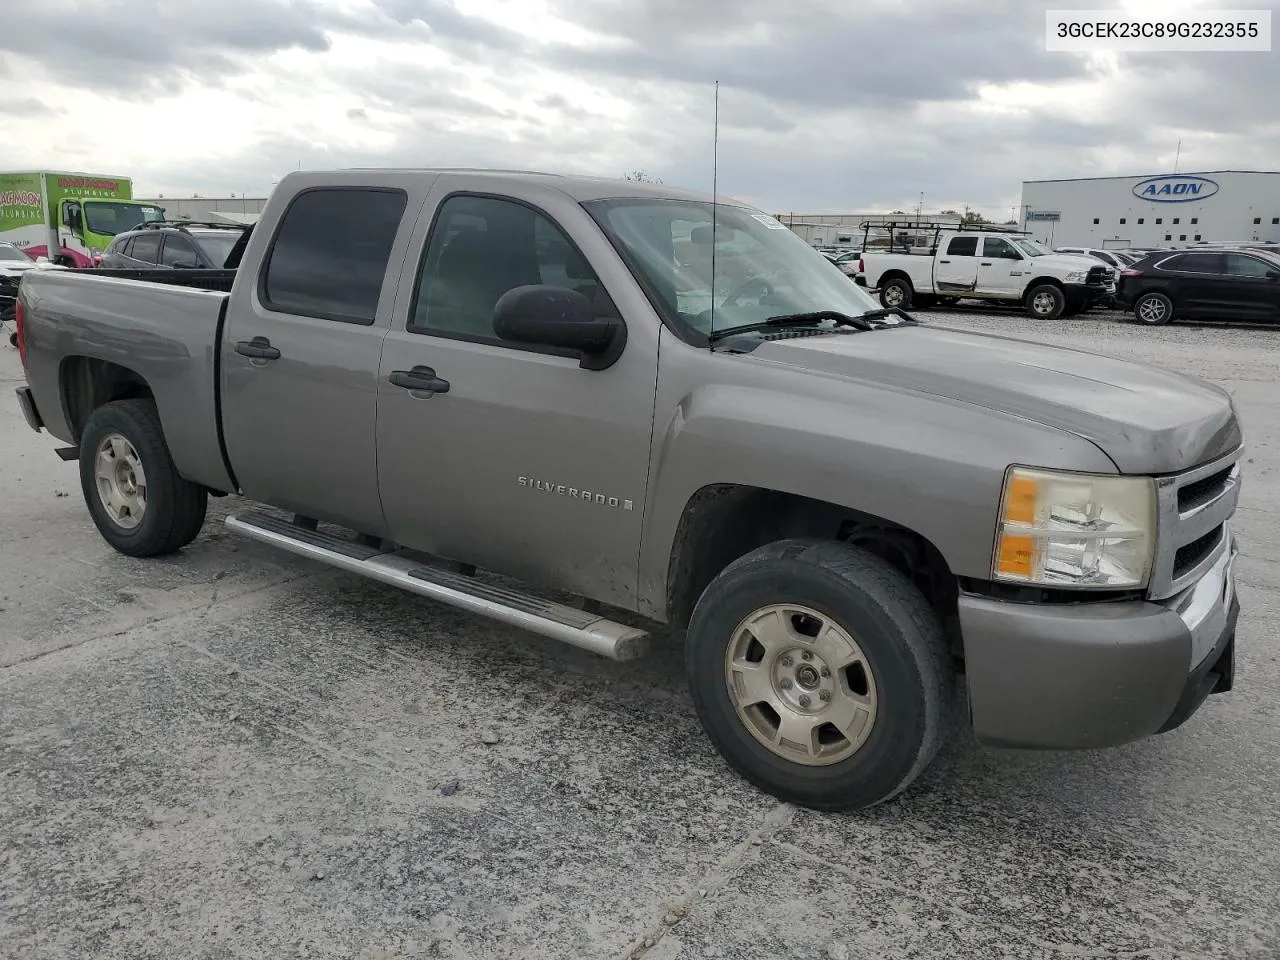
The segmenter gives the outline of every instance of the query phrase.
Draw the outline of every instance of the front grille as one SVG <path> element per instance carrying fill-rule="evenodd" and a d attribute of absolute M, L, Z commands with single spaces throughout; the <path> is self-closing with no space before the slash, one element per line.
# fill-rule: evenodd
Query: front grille
<path fill-rule="evenodd" d="M 1106 267 L 1098 266 L 1089 269 L 1086 279 L 1086 283 L 1090 285 L 1105 285 L 1108 271 Z"/>
<path fill-rule="evenodd" d="M 1158 600 L 1172 597 L 1196 582 L 1217 559 L 1227 544 L 1227 526 L 1237 507 L 1240 487 L 1240 449 L 1232 454 L 1177 475 L 1157 478 L 1158 517 L 1157 546 L 1149 591 L 1150 598 Z"/>
<path fill-rule="evenodd" d="M 1176 580 L 1184 576 L 1212 554 L 1222 537 L 1224 529 L 1222 525 L 1218 527 L 1201 537 L 1177 549 L 1174 556 L 1173 577 Z"/>
<path fill-rule="evenodd" d="M 1178 506 L 1181 513 L 1203 505 L 1221 494 L 1232 476 L 1234 465 L 1209 476 L 1181 487 L 1178 491 Z"/>

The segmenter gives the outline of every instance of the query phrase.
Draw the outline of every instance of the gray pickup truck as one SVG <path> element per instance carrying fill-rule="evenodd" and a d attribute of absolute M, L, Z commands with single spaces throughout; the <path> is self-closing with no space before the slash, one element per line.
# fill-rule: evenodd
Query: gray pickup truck
<path fill-rule="evenodd" d="M 1212 694 L 1232 688 L 1237 607 L 1232 571 L 1242 434 L 1230 397 L 1214 386 L 1125 361 L 926 325 L 879 304 L 773 218 L 742 204 L 640 183 L 501 172 L 364 170 L 287 175 L 224 271 L 30 271 L 19 288 L 18 325 L 27 384 L 17 392 L 28 423 L 63 441 L 60 456 L 78 460 L 87 509 L 107 542 L 132 557 L 177 551 L 199 534 L 209 496 L 238 495 L 263 505 L 228 517 L 230 529 L 303 556 L 623 661 L 643 653 L 654 624 L 683 629 L 692 700 L 709 737 L 734 769 L 774 796 L 820 809 L 864 808 L 897 795 L 929 765 L 962 710 L 980 742 L 1019 748 L 1091 748 L 1130 742 L 1179 726 Z"/>

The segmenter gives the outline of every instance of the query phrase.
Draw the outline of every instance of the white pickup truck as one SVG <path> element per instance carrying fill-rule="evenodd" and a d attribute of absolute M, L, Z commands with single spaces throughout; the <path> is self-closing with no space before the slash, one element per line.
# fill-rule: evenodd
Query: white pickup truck
<path fill-rule="evenodd" d="M 871 290 L 878 290 L 883 306 L 903 308 L 912 305 L 923 308 L 964 298 L 1021 303 L 1031 315 L 1048 320 L 1069 315 L 1110 299 L 1115 293 L 1115 270 L 1086 255 L 1052 253 L 1019 233 L 961 230 L 939 230 L 936 244 L 913 252 L 864 252 L 855 281 Z"/>

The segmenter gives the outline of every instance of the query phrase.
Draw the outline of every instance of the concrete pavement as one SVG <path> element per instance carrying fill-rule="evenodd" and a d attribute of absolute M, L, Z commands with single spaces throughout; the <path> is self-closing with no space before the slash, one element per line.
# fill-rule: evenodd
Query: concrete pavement
<path fill-rule="evenodd" d="M 22 379 L 15 350 L 0 348 L 0 957 L 624 958 L 883 958 L 1280 957 L 1280 550 L 1280 331 L 1136 327 L 1089 316 L 1041 326 L 1023 317 L 939 312 L 930 322 L 995 331 L 1154 362 L 1221 382 L 1236 395 L 1250 444 L 1238 530 L 1242 543 L 1237 690 L 1212 701 L 1182 729 L 1140 745 L 1089 754 L 1028 754 L 985 750 L 962 738 L 939 766 L 899 800 L 867 814 L 834 817 L 781 805 L 735 778 L 704 739 L 685 691 L 678 637 L 638 664 L 615 664 L 229 536 L 219 521 L 236 503 L 215 500 L 202 538 L 174 558 L 138 562 L 113 553 L 98 537 L 81 500 L 76 465 L 54 457 L 52 439 L 27 430 L 9 391 Z"/>

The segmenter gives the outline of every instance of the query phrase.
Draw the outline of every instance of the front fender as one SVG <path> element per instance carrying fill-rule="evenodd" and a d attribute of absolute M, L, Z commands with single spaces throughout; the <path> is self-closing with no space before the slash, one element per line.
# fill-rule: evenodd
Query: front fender
<path fill-rule="evenodd" d="M 704 487 L 717 484 L 744 485 L 814 499 L 902 525 L 931 541 L 957 576 L 988 579 L 999 500 L 1006 468 L 1012 463 L 1113 474 L 1115 466 L 1095 444 L 1061 430 L 970 404 L 826 375 L 695 350 L 663 348 L 639 583 L 641 604 L 646 615 L 663 618 L 666 608 L 667 576 L 677 529 L 687 504 Z"/>

